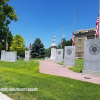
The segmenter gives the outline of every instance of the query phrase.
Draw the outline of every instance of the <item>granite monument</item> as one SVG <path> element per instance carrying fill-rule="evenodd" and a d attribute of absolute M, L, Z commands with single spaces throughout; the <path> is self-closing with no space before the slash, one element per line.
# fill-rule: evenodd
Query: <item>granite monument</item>
<path fill-rule="evenodd" d="M 4 59 L 4 56 L 5 50 L 1 50 L 1 61 L 5 60 Z"/>
<path fill-rule="evenodd" d="M 75 66 L 75 59 L 76 47 L 74 46 L 65 46 L 64 53 L 64 61 L 63 65 L 68 66 Z"/>
<path fill-rule="evenodd" d="M 30 55 L 30 51 L 28 50 L 29 51 L 25 51 L 25 57 L 24 61 L 29 61 Z"/>
<path fill-rule="evenodd" d="M 56 54 L 56 63 L 63 63 L 63 49 L 57 49 Z"/>
<path fill-rule="evenodd" d="M 89 74 L 96 75 L 100 76 L 100 39 L 87 39 L 89 40 L 85 40 L 84 43 L 84 70 L 82 70 L 82 73 L 85 74 Z"/>
<path fill-rule="evenodd" d="M 15 51 L 13 52 L 4 52 L 4 60 L 3 61 L 13 62 L 17 62 L 17 52 Z"/>

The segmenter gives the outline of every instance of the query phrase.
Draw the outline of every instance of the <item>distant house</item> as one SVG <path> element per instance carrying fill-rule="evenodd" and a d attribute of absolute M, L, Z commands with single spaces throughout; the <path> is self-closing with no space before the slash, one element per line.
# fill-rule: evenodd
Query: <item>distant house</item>
<path fill-rule="evenodd" d="M 76 53 L 76 58 L 84 58 L 84 40 L 91 39 L 95 39 L 95 34 L 96 28 L 92 28 L 92 29 L 83 30 L 79 30 L 75 32 L 75 39 Z"/>

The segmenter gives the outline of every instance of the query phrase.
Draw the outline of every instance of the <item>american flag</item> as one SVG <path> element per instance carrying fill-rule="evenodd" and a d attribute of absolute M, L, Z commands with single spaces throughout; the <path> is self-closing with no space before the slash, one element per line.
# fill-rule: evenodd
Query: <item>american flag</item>
<path fill-rule="evenodd" d="M 6 43 L 6 47 L 8 51 L 8 43 Z"/>
<path fill-rule="evenodd" d="M 62 48 L 63 39 L 61 41 L 61 45 L 60 45 Z"/>
<path fill-rule="evenodd" d="M 32 49 L 31 42 L 29 45 L 30 51 Z"/>
<path fill-rule="evenodd" d="M 74 37 L 74 32 L 72 35 L 72 43 L 75 44 Z"/>
<path fill-rule="evenodd" d="M 96 34 L 95 32 L 96 39 L 98 37 L 99 33 L 99 16 L 97 19 L 96 26 L 97 24 L 96 30 Z"/>

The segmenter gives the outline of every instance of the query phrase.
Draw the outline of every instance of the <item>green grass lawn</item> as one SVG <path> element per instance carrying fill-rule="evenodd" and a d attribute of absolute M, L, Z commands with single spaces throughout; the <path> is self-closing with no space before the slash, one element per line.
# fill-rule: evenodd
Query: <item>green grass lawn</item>
<path fill-rule="evenodd" d="M 83 59 L 76 59 L 75 62 L 76 66 L 71 67 L 67 68 L 75 72 L 81 73 L 83 69 Z M 58 63 L 59 65 L 63 65 L 63 63 Z"/>
<path fill-rule="evenodd" d="M 30 58 L 30 61 L 35 60 L 44 60 L 44 58 Z M 17 61 L 23 61 L 25 59 L 17 59 Z"/>
<path fill-rule="evenodd" d="M 83 59 L 77 59 L 75 60 L 76 66 L 71 67 L 67 68 L 75 72 L 81 73 L 83 69 Z"/>
<path fill-rule="evenodd" d="M 38 88 L 38 91 L 19 91 L 8 91 L 2 92 L 8 95 L 9 97 L 14 99 L 15 100 L 99 100 L 100 98 L 100 85 L 95 84 L 86 82 L 79 81 L 77 80 L 71 79 L 64 77 L 49 75 L 41 73 L 39 73 L 39 66 L 40 66 L 38 61 L 20 61 L 13 63 L 15 62 L 6 62 L 0 61 L 0 88 Z"/>

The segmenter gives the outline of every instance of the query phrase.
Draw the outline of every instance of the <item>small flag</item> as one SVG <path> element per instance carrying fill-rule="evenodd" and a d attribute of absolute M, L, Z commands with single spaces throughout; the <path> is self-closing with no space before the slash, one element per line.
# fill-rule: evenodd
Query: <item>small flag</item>
<path fill-rule="evenodd" d="M 61 41 L 61 45 L 60 45 L 62 48 L 63 39 Z"/>
<path fill-rule="evenodd" d="M 32 49 L 31 42 L 29 45 L 30 51 Z"/>
<path fill-rule="evenodd" d="M 97 24 L 96 30 L 96 34 L 95 32 L 96 39 L 98 37 L 99 33 L 99 16 L 97 19 L 96 26 Z"/>
<path fill-rule="evenodd" d="M 74 34 L 73 32 L 72 39 L 72 43 L 75 44 L 74 38 Z"/>
<path fill-rule="evenodd" d="M 6 47 L 8 51 L 8 43 L 6 43 Z"/>

